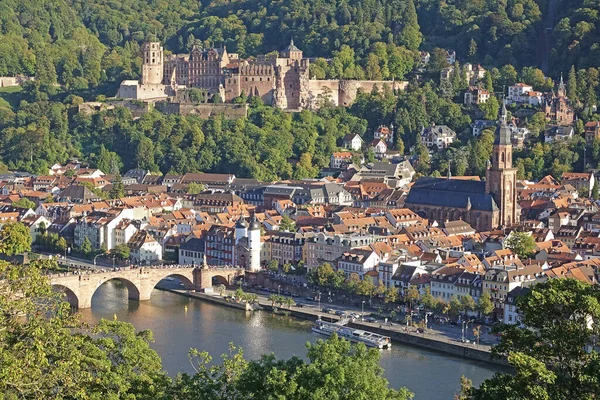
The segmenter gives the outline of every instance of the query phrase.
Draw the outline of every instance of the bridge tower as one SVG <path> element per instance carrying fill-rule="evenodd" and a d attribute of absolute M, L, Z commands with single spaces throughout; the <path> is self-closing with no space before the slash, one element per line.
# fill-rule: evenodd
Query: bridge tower
<path fill-rule="evenodd" d="M 261 236 L 261 231 L 259 222 L 257 220 L 255 215 L 253 215 L 250 225 L 248 229 L 248 244 L 250 251 L 250 259 L 248 265 L 248 272 L 258 272 L 261 268 L 260 264 L 261 244 L 260 240 Z"/>

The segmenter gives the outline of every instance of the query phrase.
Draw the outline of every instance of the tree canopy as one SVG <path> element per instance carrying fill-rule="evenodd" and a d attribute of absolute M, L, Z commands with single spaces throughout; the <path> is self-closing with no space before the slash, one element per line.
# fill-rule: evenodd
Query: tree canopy
<path fill-rule="evenodd" d="M 493 350 L 496 354 L 508 356 L 509 363 L 515 368 L 515 374 L 499 373 L 492 378 L 485 381 L 479 387 L 468 390 L 470 399 L 494 400 L 507 399 L 594 399 L 600 392 L 600 358 L 597 348 L 592 345 L 598 332 L 600 317 L 600 291 L 596 285 L 589 285 L 573 279 L 555 279 L 535 285 L 529 293 L 517 299 L 517 306 L 522 315 L 522 326 L 506 325 L 499 329 L 502 334 L 500 342 Z"/>

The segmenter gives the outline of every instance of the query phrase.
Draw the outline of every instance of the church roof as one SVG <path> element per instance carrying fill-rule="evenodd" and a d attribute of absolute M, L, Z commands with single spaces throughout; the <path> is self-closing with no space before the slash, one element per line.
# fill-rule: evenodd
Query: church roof
<path fill-rule="evenodd" d="M 419 204 L 443 207 L 460 208 L 470 208 L 474 210 L 483 211 L 492 211 L 499 210 L 491 194 L 486 194 L 486 187 L 485 182 L 479 181 L 470 181 L 439 178 L 422 177 L 413 185 L 404 204 Z"/>

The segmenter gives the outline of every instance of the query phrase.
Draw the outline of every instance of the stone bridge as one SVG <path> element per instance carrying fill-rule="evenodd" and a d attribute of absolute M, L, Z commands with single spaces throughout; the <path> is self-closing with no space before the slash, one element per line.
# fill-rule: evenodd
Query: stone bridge
<path fill-rule="evenodd" d="M 218 282 L 228 286 L 232 285 L 237 277 L 243 276 L 245 272 L 244 268 L 224 267 L 209 267 L 195 268 L 180 266 L 124 268 L 109 271 L 95 270 L 86 273 L 62 274 L 55 274 L 50 277 L 51 285 L 64 292 L 69 302 L 73 307 L 81 309 L 90 308 L 93 295 L 100 286 L 106 282 L 114 279 L 123 282 L 127 288 L 129 299 L 141 301 L 150 299 L 152 291 L 160 281 L 168 277 L 178 278 L 186 290 L 191 290 L 208 292 L 212 291 L 214 277 Z"/>

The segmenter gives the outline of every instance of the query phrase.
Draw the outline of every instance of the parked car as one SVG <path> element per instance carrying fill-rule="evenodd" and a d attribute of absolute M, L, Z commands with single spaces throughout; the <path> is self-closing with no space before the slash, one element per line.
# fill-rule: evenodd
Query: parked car
<path fill-rule="evenodd" d="M 374 323 L 378 321 L 373 317 L 366 317 L 365 316 L 364 321 L 372 323 Z"/>
<path fill-rule="evenodd" d="M 296 307 L 301 308 L 305 307 L 305 304 L 303 303 L 296 303 L 295 307 L 296 305 Z"/>
<path fill-rule="evenodd" d="M 322 312 L 327 313 L 331 313 L 333 310 L 329 308 L 326 307 L 322 309 Z"/>
<path fill-rule="evenodd" d="M 335 315 L 341 316 L 342 317 L 346 316 L 346 312 L 345 312 L 341 310 L 337 310 L 336 312 L 335 310 Z"/>

